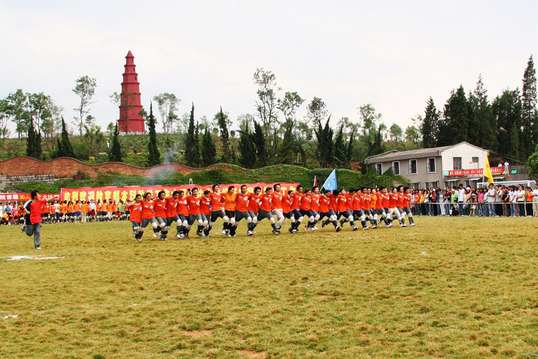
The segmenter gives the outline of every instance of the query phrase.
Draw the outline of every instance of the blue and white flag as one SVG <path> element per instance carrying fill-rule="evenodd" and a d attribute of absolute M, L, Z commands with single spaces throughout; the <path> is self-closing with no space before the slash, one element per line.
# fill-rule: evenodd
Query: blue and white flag
<path fill-rule="evenodd" d="M 322 187 L 324 189 L 326 189 L 332 191 L 338 188 L 337 185 L 337 183 L 336 170 L 333 170 L 332 172 L 326 180 Z"/>

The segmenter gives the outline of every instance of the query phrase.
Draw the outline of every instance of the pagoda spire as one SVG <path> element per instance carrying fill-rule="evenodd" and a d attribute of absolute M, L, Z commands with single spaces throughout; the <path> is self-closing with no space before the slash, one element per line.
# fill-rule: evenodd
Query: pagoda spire
<path fill-rule="evenodd" d="M 127 133 L 144 133 L 145 129 L 143 116 L 139 113 L 142 109 L 139 86 L 138 76 L 134 62 L 134 57 L 131 51 L 129 49 L 126 59 L 125 70 L 123 74 L 122 90 L 121 95 L 121 102 L 119 107 L 120 111 L 120 118 L 118 122 L 120 131 Z"/>

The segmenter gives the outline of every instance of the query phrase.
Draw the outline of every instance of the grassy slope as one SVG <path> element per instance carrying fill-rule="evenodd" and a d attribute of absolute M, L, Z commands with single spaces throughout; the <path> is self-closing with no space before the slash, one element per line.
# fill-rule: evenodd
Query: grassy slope
<path fill-rule="evenodd" d="M 45 225 L 43 232 L 43 250 L 38 253 L 32 249 L 32 241 L 13 227 L 0 227 L 0 317 L 18 313 L 18 318 L 0 319 L 0 357 L 105 357 L 109 358 L 170 356 L 177 357 L 329 357 L 333 358 L 376 357 L 538 357 L 537 323 L 537 244 L 538 223 L 535 218 L 418 218 L 418 227 L 351 232 L 348 227 L 337 235 L 328 227 L 314 233 L 270 236 L 268 223 L 261 224 L 253 237 L 244 237 L 245 223 L 241 225 L 237 239 L 228 239 L 217 233 L 210 239 L 156 241 L 148 236 L 139 245 L 131 239 L 127 222 L 55 225 Z M 9 255 L 65 256 L 66 259 L 5 261 Z"/>

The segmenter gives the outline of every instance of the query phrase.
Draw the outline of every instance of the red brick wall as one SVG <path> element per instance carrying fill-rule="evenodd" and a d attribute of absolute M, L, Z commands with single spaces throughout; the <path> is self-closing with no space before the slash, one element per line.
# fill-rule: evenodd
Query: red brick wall
<path fill-rule="evenodd" d="M 28 157 L 20 156 L 0 162 L 0 176 L 7 176 L 46 175 L 51 174 L 58 178 L 72 178 L 79 170 L 88 173 L 90 177 L 96 178 L 99 173 L 113 172 L 128 175 L 151 176 L 161 171 L 174 171 L 179 172 L 185 175 L 190 173 L 208 169 L 213 169 L 217 166 L 210 166 L 202 169 L 194 168 L 176 164 L 165 164 L 147 168 L 143 168 L 115 162 L 109 162 L 97 165 L 89 165 L 71 158 L 59 158 L 48 161 L 41 161 Z"/>

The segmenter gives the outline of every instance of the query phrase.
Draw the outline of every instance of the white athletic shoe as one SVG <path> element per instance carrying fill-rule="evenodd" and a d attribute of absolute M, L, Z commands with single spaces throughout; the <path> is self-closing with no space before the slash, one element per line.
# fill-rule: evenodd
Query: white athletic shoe
<path fill-rule="evenodd" d="M 392 221 L 391 223 L 390 223 L 385 227 L 390 228 L 394 225 L 393 224 Z"/>
<path fill-rule="evenodd" d="M 366 230 L 370 229 L 369 228 L 368 226 L 365 226 L 361 229 Z"/>
<path fill-rule="evenodd" d="M 415 226 L 416 224 L 415 223 L 411 223 L 410 226 Z"/>
<path fill-rule="evenodd" d="M 39 246 L 34 248 L 37 250 L 41 250 L 41 247 Z"/>
<path fill-rule="evenodd" d="M 222 231 L 222 234 L 227 235 L 227 232 L 224 228 Z"/>
<path fill-rule="evenodd" d="M 158 238 L 160 236 L 156 235 L 158 234 L 154 232 L 153 235 L 154 238 Z"/>
<path fill-rule="evenodd" d="M 313 228 L 312 226 L 312 231 L 317 231 L 318 229 L 315 225 Z"/>

